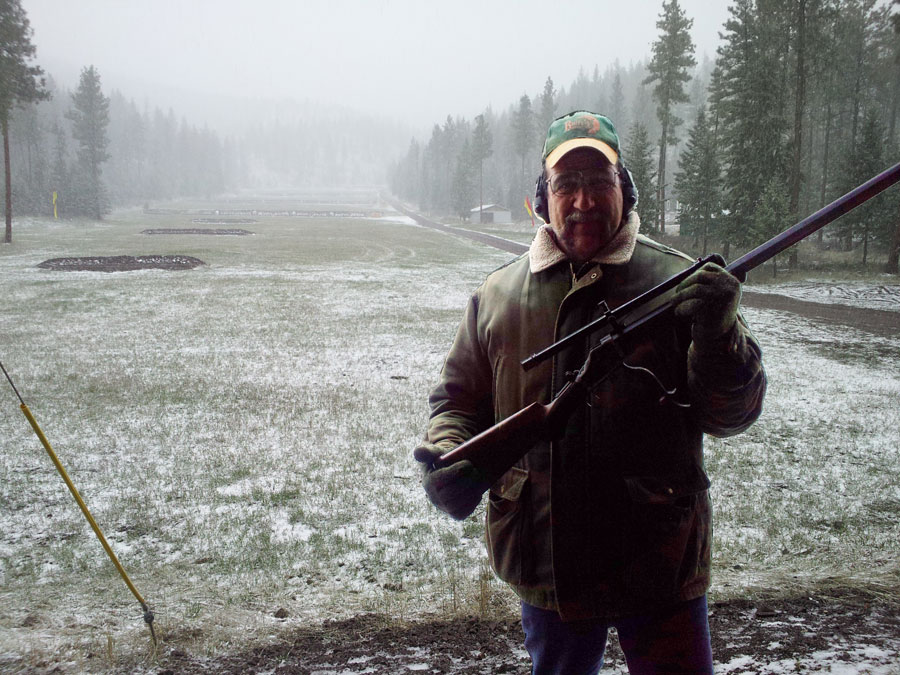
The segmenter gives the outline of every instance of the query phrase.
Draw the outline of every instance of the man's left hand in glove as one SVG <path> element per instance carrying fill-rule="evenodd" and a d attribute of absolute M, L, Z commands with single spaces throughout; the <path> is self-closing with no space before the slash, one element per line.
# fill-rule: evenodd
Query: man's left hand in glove
<path fill-rule="evenodd" d="M 740 281 L 721 266 L 711 262 L 704 265 L 692 275 L 678 285 L 672 299 L 676 316 L 692 318 L 692 340 L 699 351 L 709 351 L 723 338 L 730 333 L 736 322 L 741 293 Z"/>
<path fill-rule="evenodd" d="M 413 456 L 423 467 L 423 486 L 430 501 L 438 508 L 457 520 L 463 520 L 473 512 L 479 503 L 483 494 L 490 486 L 485 477 L 470 461 L 464 460 L 439 469 L 434 466 L 434 461 L 447 451 L 436 445 L 427 443 L 415 449 Z"/>

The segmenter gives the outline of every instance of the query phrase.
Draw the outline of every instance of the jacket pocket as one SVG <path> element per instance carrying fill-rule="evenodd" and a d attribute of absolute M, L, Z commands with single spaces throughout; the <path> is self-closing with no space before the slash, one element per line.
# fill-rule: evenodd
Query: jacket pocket
<path fill-rule="evenodd" d="M 511 584 L 518 584 L 522 582 L 522 551 L 524 532 L 523 495 L 528 479 L 528 471 L 514 465 L 490 488 L 486 516 L 486 534 L 488 555 L 492 566 L 500 578 Z"/>
<path fill-rule="evenodd" d="M 625 478 L 630 501 L 629 520 L 626 536 L 629 540 L 629 558 L 626 565 L 626 583 L 630 593 L 636 596 L 660 601 L 675 600 L 685 587 L 701 582 L 708 583 L 711 533 L 710 505 L 707 492 L 710 482 L 701 468 L 689 472 L 659 476 Z"/>

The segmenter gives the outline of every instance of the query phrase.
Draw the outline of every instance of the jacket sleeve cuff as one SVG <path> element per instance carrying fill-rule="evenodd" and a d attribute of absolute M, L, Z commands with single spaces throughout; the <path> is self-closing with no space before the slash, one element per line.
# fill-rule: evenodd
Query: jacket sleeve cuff
<path fill-rule="evenodd" d="M 721 336 L 712 340 L 701 342 L 693 339 L 691 346 L 693 351 L 702 358 L 707 356 L 716 357 L 727 356 L 732 358 L 739 354 L 746 346 L 744 332 L 741 328 L 741 321 L 736 319 L 732 327 Z"/>
<path fill-rule="evenodd" d="M 734 391 L 743 387 L 756 377 L 761 369 L 761 353 L 757 344 L 740 315 L 731 330 L 711 343 L 699 344 L 692 342 L 688 352 L 688 366 L 689 378 L 695 391 L 702 390 Z"/>

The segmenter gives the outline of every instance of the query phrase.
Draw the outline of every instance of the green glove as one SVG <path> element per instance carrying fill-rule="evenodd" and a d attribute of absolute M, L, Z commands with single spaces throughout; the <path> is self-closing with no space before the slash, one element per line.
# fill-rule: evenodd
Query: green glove
<path fill-rule="evenodd" d="M 433 464 L 436 459 L 448 451 L 434 444 L 426 443 L 414 450 L 413 456 L 423 466 L 423 486 L 431 503 L 457 520 L 462 520 L 469 516 L 478 505 L 484 492 L 488 490 L 490 486 L 481 472 L 467 459 L 443 468 L 435 468 Z"/>
<path fill-rule="evenodd" d="M 676 291 L 672 299 L 676 316 L 692 318 L 692 340 L 700 351 L 713 349 L 717 341 L 729 333 L 735 324 L 741 295 L 741 286 L 737 278 L 715 263 L 709 262 L 677 286 Z"/>

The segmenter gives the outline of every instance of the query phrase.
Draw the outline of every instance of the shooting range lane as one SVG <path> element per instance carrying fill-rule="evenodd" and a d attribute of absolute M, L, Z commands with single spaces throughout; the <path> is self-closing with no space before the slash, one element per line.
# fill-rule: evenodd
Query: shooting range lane
<path fill-rule="evenodd" d="M 897 335 L 900 330 L 900 316 L 897 312 L 859 307 L 843 304 L 822 303 L 794 298 L 782 295 L 755 291 L 752 286 L 743 285 L 742 290 L 741 306 L 789 312 L 816 321 L 846 326 L 866 331 L 878 336 L 889 337 Z M 449 226 L 436 222 L 398 204 L 391 202 L 394 207 L 423 226 L 488 245 L 501 250 L 520 255 L 528 252 L 528 246 L 516 242 L 491 235 Z"/>

